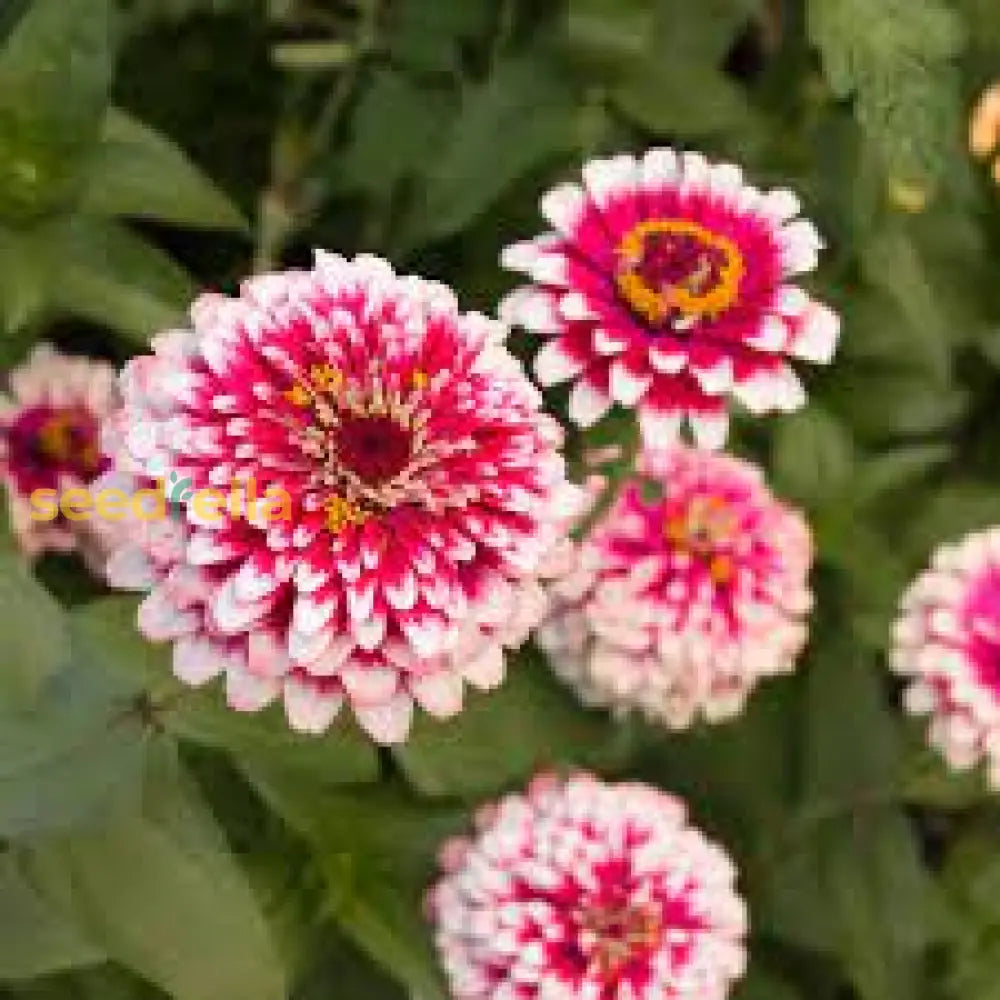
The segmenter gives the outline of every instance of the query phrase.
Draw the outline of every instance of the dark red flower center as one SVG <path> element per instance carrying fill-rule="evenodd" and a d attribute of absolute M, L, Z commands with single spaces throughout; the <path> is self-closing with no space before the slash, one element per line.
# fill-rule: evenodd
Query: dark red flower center
<path fill-rule="evenodd" d="M 619 292 L 631 309 L 650 322 L 659 324 L 675 318 L 719 314 L 731 306 L 736 299 L 743 270 L 742 256 L 734 242 L 687 219 L 648 219 L 628 232 L 617 247 L 618 263 L 616 282 Z"/>
<path fill-rule="evenodd" d="M 356 475 L 361 481 L 371 486 L 378 486 L 390 481 L 406 468 L 412 457 L 412 432 L 388 415 L 346 413 L 340 415 L 336 429 L 336 445 L 339 464 Z"/>
<path fill-rule="evenodd" d="M 58 488 L 61 477 L 68 476 L 85 482 L 95 477 L 102 469 L 103 463 L 99 448 L 99 427 L 95 416 L 82 406 L 60 407 L 44 404 L 25 408 L 5 430 L 9 467 L 17 489 L 25 493 L 44 488 Z"/>

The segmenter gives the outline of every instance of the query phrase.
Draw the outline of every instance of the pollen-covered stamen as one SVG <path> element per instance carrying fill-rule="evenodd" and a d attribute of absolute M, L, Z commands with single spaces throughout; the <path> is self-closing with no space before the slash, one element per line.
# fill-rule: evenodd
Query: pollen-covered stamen
<path fill-rule="evenodd" d="M 362 508 L 340 496 L 334 495 L 328 499 L 324 505 L 326 529 L 333 534 L 338 534 L 349 525 L 362 525 L 367 519 L 368 515 Z"/>
<path fill-rule="evenodd" d="M 649 956 L 660 946 L 663 936 L 663 924 L 659 907 L 650 904 L 644 905 L 619 904 L 590 906 L 584 909 L 579 916 L 581 931 L 581 946 L 592 969 L 607 986 L 615 984 L 623 971 L 631 962 Z"/>
<path fill-rule="evenodd" d="M 649 322 L 657 324 L 694 319 L 704 315 L 715 316 L 729 308 L 736 300 L 744 268 L 742 255 L 734 242 L 691 221 L 680 219 L 650 219 L 642 222 L 626 234 L 617 247 L 618 269 L 615 278 L 619 292 L 631 308 Z"/>
<path fill-rule="evenodd" d="M 664 519 L 664 536 L 678 548 L 703 561 L 713 581 L 722 584 L 729 582 L 733 574 L 733 561 L 729 551 L 738 530 L 738 520 L 732 507 L 723 498 L 716 496 L 694 496 L 684 508 L 667 509 Z"/>

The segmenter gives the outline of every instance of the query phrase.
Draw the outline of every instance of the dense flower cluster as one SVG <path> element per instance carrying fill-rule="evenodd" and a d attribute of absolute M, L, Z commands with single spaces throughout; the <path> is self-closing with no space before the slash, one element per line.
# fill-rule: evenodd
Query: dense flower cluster
<path fill-rule="evenodd" d="M 60 514 L 49 521 L 32 517 L 31 496 L 36 490 L 63 491 L 86 486 L 108 465 L 100 443 L 100 423 L 114 407 L 116 398 L 114 369 L 108 364 L 83 357 L 64 356 L 45 344 L 37 346 L 25 363 L 10 372 L 10 398 L 0 397 L 0 475 L 7 492 L 12 527 L 20 548 L 31 557 L 48 550 L 62 552 L 77 550 L 94 566 L 100 566 L 101 554 L 85 521 L 70 521 Z"/>
<path fill-rule="evenodd" d="M 712 165 L 698 154 L 653 148 L 638 160 L 628 154 L 592 161 L 583 168 L 582 184 L 566 182 L 545 194 L 540 209 L 554 231 L 507 248 L 501 259 L 507 268 L 528 275 L 531 283 L 514 291 L 503 303 L 500 315 L 547 339 L 535 361 L 536 375 L 545 386 L 573 379 L 568 415 L 579 425 L 591 425 L 616 402 L 637 409 L 646 443 L 656 447 L 672 443 L 685 416 L 700 446 L 718 448 L 726 438 L 728 398 L 735 398 L 754 414 L 793 410 L 803 405 L 806 395 L 788 359 L 827 363 L 834 353 L 840 325 L 835 314 L 794 284 L 795 277 L 815 268 L 822 243 L 812 223 L 798 217 L 800 200 L 785 188 L 764 193 L 745 183 L 740 169 L 730 164 Z"/>
<path fill-rule="evenodd" d="M 213 515 L 186 501 L 177 519 L 119 533 L 121 545 L 110 564 L 112 581 L 152 589 L 140 609 L 140 628 L 149 639 L 173 641 L 175 673 L 191 684 L 225 673 L 229 703 L 237 709 L 254 711 L 281 696 L 291 726 L 308 732 L 325 730 L 346 700 L 374 740 L 390 743 L 406 737 L 414 703 L 443 718 L 460 710 L 464 681 L 488 689 L 504 674 L 504 648 L 519 645 L 544 608 L 536 570 L 578 498 L 565 478 L 559 425 L 540 411 L 541 398 L 503 344 L 504 328 L 480 315 L 460 313 L 452 293 L 442 285 L 394 274 L 386 262 L 365 256 L 352 261 L 321 252 L 312 270 L 262 276 L 246 283 L 239 298 L 205 295 L 192 308 L 193 329 L 172 331 L 155 338 L 153 355 L 131 361 L 123 376 L 124 406 L 108 430 L 115 443 L 116 475 L 181 477 L 195 494 L 211 488 L 270 494 L 271 504 L 214 507 Z"/>
<path fill-rule="evenodd" d="M 636 710 L 673 728 L 687 727 L 700 714 L 713 721 L 737 714 L 758 678 L 790 671 L 806 639 L 805 617 L 811 605 L 808 575 L 812 558 L 811 533 L 801 516 L 773 498 L 755 467 L 728 456 L 677 446 L 659 453 L 648 453 L 639 464 L 644 478 L 627 482 L 610 508 L 564 564 L 553 585 L 554 610 L 538 633 L 556 671 L 579 691 L 585 703 Z"/>
<path fill-rule="evenodd" d="M 957 544 L 945 545 L 935 553 L 930 568 L 915 581 L 903 597 L 901 615 L 895 626 L 894 669 L 910 680 L 904 699 L 909 712 L 930 717 L 929 739 L 955 768 L 966 769 L 986 760 L 993 785 L 1000 787 L 1000 526 L 969 535 Z"/>
<path fill-rule="evenodd" d="M 652 788 L 636 784 L 607 785 L 588 775 L 576 774 L 564 782 L 548 774 L 535 780 L 524 795 L 511 795 L 479 812 L 475 839 L 457 838 L 446 843 L 440 855 L 444 876 L 429 892 L 428 902 L 439 949 L 455 1000 L 664 1000 L 722 1000 L 745 967 L 746 910 L 734 887 L 736 871 L 725 853 L 688 824 L 680 801 Z"/>

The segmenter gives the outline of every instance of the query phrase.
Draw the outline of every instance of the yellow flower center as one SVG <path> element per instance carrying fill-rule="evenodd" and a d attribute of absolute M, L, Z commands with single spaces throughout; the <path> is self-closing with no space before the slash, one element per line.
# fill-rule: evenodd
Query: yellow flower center
<path fill-rule="evenodd" d="M 670 515 L 665 519 L 663 527 L 664 536 L 677 547 L 706 562 L 709 574 L 715 583 L 724 584 L 731 580 L 734 572 L 734 564 L 731 556 L 720 550 L 726 548 L 733 539 L 738 528 L 737 519 L 730 506 L 724 499 L 716 496 L 700 496 L 692 499 L 686 510 Z"/>
<path fill-rule="evenodd" d="M 638 224 L 623 237 L 616 250 L 618 258 L 616 284 L 619 292 L 633 310 L 651 323 L 661 324 L 676 316 L 682 318 L 719 315 L 733 305 L 738 297 L 741 280 L 745 270 L 743 257 L 735 242 L 692 221 L 681 219 L 648 219 Z"/>

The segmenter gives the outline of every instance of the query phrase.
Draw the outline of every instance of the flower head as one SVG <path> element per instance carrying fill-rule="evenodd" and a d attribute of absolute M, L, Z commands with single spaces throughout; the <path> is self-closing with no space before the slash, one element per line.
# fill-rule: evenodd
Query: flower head
<path fill-rule="evenodd" d="M 727 855 L 687 823 L 681 802 L 655 789 L 637 784 L 607 785 L 584 773 L 562 781 L 546 774 L 535 780 L 524 795 L 510 795 L 479 813 L 476 839 L 455 838 L 440 852 L 444 875 L 427 896 L 438 946 L 455 1000 L 485 1000 L 497 997 L 526 1000 L 723 1000 L 744 969 L 745 906 L 733 887 L 737 873 Z"/>
<path fill-rule="evenodd" d="M 0 474 L 8 493 L 12 525 L 20 547 L 31 557 L 47 550 L 67 552 L 78 548 L 88 558 L 96 557 L 92 537 L 84 521 L 70 521 L 60 513 L 47 520 L 32 517 L 31 495 L 37 490 L 63 491 L 88 485 L 108 463 L 100 444 L 100 423 L 115 405 L 115 375 L 111 365 L 88 358 L 63 356 L 48 345 L 38 345 L 26 362 L 9 373 L 11 398 L 0 397 Z"/>
<path fill-rule="evenodd" d="M 115 420 L 117 474 L 177 478 L 185 484 L 181 521 L 151 529 L 157 538 L 122 547 L 109 565 L 114 581 L 153 588 L 140 609 L 140 626 L 149 639 L 174 640 L 174 670 L 183 680 L 198 684 L 224 671 L 230 705 L 252 711 L 281 696 L 291 726 L 313 732 L 327 728 L 346 699 L 364 728 L 381 743 L 405 738 L 414 702 L 442 718 L 460 710 L 464 680 L 488 688 L 503 678 L 503 647 L 519 644 L 544 607 L 534 569 L 558 535 L 557 520 L 577 495 L 564 479 L 560 428 L 539 410 L 540 398 L 503 344 L 504 328 L 482 316 L 459 313 L 453 294 L 441 285 L 395 274 L 383 260 L 318 254 L 314 270 L 262 276 L 246 283 L 239 298 L 205 295 L 193 307 L 193 328 L 158 336 L 152 356 L 133 360 L 123 375 L 125 407 Z M 213 487 L 231 494 L 206 510 L 204 492 Z"/>
<path fill-rule="evenodd" d="M 966 769 L 986 760 L 992 783 L 1000 788 L 1000 526 L 971 534 L 956 544 L 943 546 L 935 553 L 930 568 L 917 578 L 903 597 L 900 616 L 896 624 L 892 662 L 894 669 L 910 680 L 904 703 L 911 713 L 930 717 L 929 738 L 955 769 Z"/>
<path fill-rule="evenodd" d="M 645 479 L 627 482 L 615 502 L 563 566 L 553 585 L 553 611 L 538 633 L 556 672 L 577 689 L 585 702 L 625 711 L 635 708 L 674 729 L 689 726 L 700 712 L 711 722 L 737 714 L 758 678 L 792 670 L 807 636 L 804 619 L 811 605 L 808 575 L 812 558 L 811 534 L 803 518 L 770 495 L 757 468 L 729 456 L 677 446 L 661 453 L 648 453 L 639 464 Z"/>
<path fill-rule="evenodd" d="M 531 283 L 512 292 L 502 307 L 501 315 L 548 339 L 535 360 L 535 373 L 544 385 L 574 380 L 569 406 L 571 420 L 588 427 L 616 403 L 637 407 L 644 438 L 654 448 L 672 443 L 685 416 L 702 447 L 720 447 L 726 437 L 728 397 L 733 397 L 755 413 L 795 410 L 806 398 L 788 359 L 827 363 L 834 353 L 839 327 L 837 316 L 793 283 L 795 276 L 813 270 L 822 244 L 812 224 L 798 217 L 799 199 L 786 189 L 762 192 L 746 184 L 735 165 L 710 165 L 701 155 L 653 148 L 638 160 L 628 154 L 589 162 L 583 169 L 583 184 L 565 183 L 545 194 L 540 208 L 554 231 L 507 248 L 502 259 L 507 268 L 529 275 Z"/>

